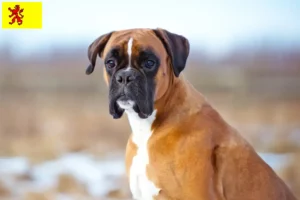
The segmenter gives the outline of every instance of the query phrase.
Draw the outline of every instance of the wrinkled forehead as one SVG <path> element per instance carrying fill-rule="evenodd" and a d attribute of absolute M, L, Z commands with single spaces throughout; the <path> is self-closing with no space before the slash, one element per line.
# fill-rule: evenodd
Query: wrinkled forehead
<path fill-rule="evenodd" d="M 157 55 L 164 55 L 165 51 L 164 47 L 162 43 L 159 39 L 154 33 L 151 29 L 133 29 L 129 30 L 119 31 L 113 33 L 111 37 L 104 50 L 104 57 L 113 49 L 117 48 L 121 50 L 126 54 L 136 55 L 141 51 L 145 51 L 150 50 Z"/>

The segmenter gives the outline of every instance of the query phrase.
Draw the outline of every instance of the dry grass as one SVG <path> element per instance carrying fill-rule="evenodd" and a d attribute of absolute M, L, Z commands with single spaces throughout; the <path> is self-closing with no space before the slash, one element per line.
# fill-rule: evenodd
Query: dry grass
<path fill-rule="evenodd" d="M 49 192 L 29 192 L 25 194 L 24 199 L 25 200 L 51 200 L 55 199 L 55 195 L 53 193 Z"/>
<path fill-rule="evenodd" d="M 290 162 L 291 163 L 288 163 L 286 168 L 283 170 L 282 175 L 283 179 L 289 184 L 289 186 L 294 192 L 297 197 L 300 197 L 300 153 L 296 153 L 298 154 L 295 154 Z"/>
<path fill-rule="evenodd" d="M 88 195 L 88 193 L 86 187 L 77 180 L 71 175 L 67 174 L 61 174 L 59 177 L 57 187 L 57 192 L 61 193 L 74 194 L 80 194 L 84 196 Z"/>
<path fill-rule="evenodd" d="M 11 191 L 10 190 L 5 184 L 0 181 L 0 196 L 1 198 L 8 197 L 11 195 Z"/>

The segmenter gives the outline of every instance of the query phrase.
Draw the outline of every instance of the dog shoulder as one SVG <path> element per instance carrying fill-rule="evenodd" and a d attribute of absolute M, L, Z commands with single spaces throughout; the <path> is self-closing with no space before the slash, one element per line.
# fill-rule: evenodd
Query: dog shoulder
<path fill-rule="evenodd" d="M 198 142 L 199 142 L 198 151 L 202 154 L 207 151 L 206 160 L 211 163 L 212 169 L 213 179 L 220 193 L 227 198 L 237 200 L 241 199 L 248 200 L 260 199 L 271 200 L 295 200 L 294 196 L 272 168 L 261 158 L 249 142 L 248 142 L 241 136 L 239 132 L 227 123 L 214 108 L 207 104 L 206 103 L 198 114 L 198 124 L 195 122 L 196 135 L 200 135 Z"/>

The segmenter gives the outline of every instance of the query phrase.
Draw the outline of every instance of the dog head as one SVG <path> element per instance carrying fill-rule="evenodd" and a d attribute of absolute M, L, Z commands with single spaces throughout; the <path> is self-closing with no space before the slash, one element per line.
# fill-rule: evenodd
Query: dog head
<path fill-rule="evenodd" d="M 88 49 L 88 56 L 90 63 L 86 70 L 86 74 L 91 74 L 94 70 L 98 55 L 104 62 L 104 77 L 106 82 L 109 87 L 109 110 L 111 115 L 115 118 L 120 118 L 126 109 L 132 109 L 138 114 L 140 118 L 146 118 L 151 115 L 154 109 L 155 101 L 162 97 L 166 92 L 172 80 L 179 77 L 180 73 L 184 70 L 189 53 L 189 43 L 187 39 L 180 35 L 159 28 L 157 29 L 134 29 L 110 32 L 100 36 L 94 41 L 90 45 Z"/>

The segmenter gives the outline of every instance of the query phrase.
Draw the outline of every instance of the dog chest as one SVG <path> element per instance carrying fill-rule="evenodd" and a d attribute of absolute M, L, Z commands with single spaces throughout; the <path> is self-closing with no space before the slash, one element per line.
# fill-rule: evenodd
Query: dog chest
<path fill-rule="evenodd" d="M 137 155 L 133 158 L 132 163 L 130 170 L 130 189 L 132 193 L 134 199 L 141 200 L 152 200 L 154 196 L 158 194 L 160 190 L 160 189 L 155 186 L 153 182 L 152 182 L 148 179 L 146 170 L 147 166 L 148 163 L 146 158 L 147 154 L 148 153 L 143 150 L 139 151 L 138 151 Z"/>
<path fill-rule="evenodd" d="M 129 179 L 130 185 L 130 189 L 134 199 L 139 200 L 152 200 L 154 195 L 155 197 L 159 193 L 160 189 L 156 187 L 154 183 L 150 181 L 147 175 L 147 166 L 149 163 L 148 145 L 148 141 L 152 134 L 151 126 L 155 118 L 155 111 L 151 116 L 146 119 L 141 119 L 134 113 L 128 113 L 129 120 L 132 130 L 132 141 L 136 144 L 137 148 L 137 154 L 133 157 L 132 162 L 130 169 L 130 175 Z"/>

